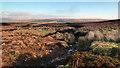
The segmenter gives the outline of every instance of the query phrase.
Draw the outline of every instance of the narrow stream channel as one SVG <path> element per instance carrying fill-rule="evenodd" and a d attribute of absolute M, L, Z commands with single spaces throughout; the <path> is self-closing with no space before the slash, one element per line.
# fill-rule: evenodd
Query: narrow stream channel
<path fill-rule="evenodd" d="M 64 59 L 64 58 L 68 56 L 72 53 L 74 53 L 74 52 L 79 50 L 80 49 L 76 49 L 72 46 L 76 46 L 74 45 L 78 44 L 78 37 L 80 37 L 75 35 L 79 35 L 74 33 L 76 29 L 77 30 L 79 28 L 75 28 L 75 30 L 70 31 L 73 32 L 73 36 L 74 35 L 76 40 L 75 44 L 72 44 L 72 45 L 68 43 L 69 49 L 67 53 L 68 54 L 62 55 L 64 56 L 59 56 L 52 59 L 45 64 L 43 68 L 45 68 L 50 64 L 57 59 Z M 59 60 L 61 61 L 63 60 Z M 56 64 L 55 66 L 57 66 Z M 58 63 L 58 65 L 59 65 L 59 64 Z"/>
<path fill-rule="evenodd" d="M 70 48 L 67 53 L 68 54 L 66 54 L 62 56 L 58 56 L 52 59 L 45 64 L 43 68 L 47 68 L 46 67 L 57 59 L 60 59 L 60 61 L 64 61 L 61 59 L 63 59 L 68 56 L 72 53 L 75 53 L 73 52 L 78 51 L 78 49 L 74 49 L 73 46 L 74 45 L 69 45 L 69 49 Z M 78 43 L 77 41 L 76 44 Z M 56 64 L 55 66 L 57 66 Z"/>

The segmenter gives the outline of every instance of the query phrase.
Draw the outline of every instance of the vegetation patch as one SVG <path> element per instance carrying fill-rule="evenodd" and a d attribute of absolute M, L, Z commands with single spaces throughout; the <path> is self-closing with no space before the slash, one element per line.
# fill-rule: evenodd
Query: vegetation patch
<path fill-rule="evenodd" d="M 112 55 L 112 52 L 113 48 L 118 48 L 118 44 L 113 42 L 105 42 L 99 41 L 95 41 L 91 44 L 90 48 L 92 48 L 91 52 L 95 54 L 104 55 L 110 55 L 108 56 Z"/>
<path fill-rule="evenodd" d="M 72 68 L 76 68 L 87 67 L 103 67 L 101 68 L 106 67 L 104 68 L 109 67 L 116 67 L 120 66 L 120 61 L 118 59 L 109 57 L 107 56 L 102 56 L 98 55 L 90 54 L 86 52 L 80 52 L 82 53 L 76 52 L 70 56 L 70 59 L 69 64 Z"/>

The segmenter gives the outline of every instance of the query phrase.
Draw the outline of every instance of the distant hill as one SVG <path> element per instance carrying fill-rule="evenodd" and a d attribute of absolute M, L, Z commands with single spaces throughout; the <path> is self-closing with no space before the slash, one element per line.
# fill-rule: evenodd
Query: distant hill
<path fill-rule="evenodd" d="M 30 21 L 32 22 L 38 22 L 42 23 L 45 22 L 49 22 L 56 21 L 58 23 L 71 23 L 84 22 L 92 22 L 105 21 L 104 19 L 41 19 L 37 20 Z"/>
<path fill-rule="evenodd" d="M 0 20 L 0 22 L 23 22 L 36 23 L 75 23 L 79 22 L 77 23 L 82 22 L 93 22 L 106 21 L 105 19 L 32 19 L 24 20 L 20 20 L 8 19 L 9 20 L 4 19 L 2 20 Z"/>

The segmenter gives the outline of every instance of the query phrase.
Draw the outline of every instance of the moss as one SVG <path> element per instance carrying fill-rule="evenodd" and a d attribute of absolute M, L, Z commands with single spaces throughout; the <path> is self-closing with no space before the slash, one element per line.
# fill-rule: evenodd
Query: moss
<path fill-rule="evenodd" d="M 105 42 L 99 41 L 95 41 L 91 44 L 90 48 L 91 48 L 93 49 L 89 52 L 95 53 L 93 54 L 106 55 L 112 56 L 113 54 L 112 50 L 113 52 L 114 49 L 112 48 L 118 48 L 118 44 L 113 42 Z"/>

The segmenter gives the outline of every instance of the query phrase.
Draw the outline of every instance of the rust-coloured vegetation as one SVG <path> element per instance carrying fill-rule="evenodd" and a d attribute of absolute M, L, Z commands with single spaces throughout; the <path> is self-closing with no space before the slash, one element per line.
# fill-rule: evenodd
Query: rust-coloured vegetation
<path fill-rule="evenodd" d="M 46 67 L 50 67 L 69 68 L 73 68 L 88 67 L 92 66 L 101 67 L 120 67 L 120 56 L 119 58 L 120 52 L 119 44 L 120 42 L 120 35 L 118 31 L 119 30 L 118 26 L 120 21 L 118 20 L 116 20 L 114 21 L 95 22 L 85 23 L 86 22 L 80 23 L 42 23 L 44 24 L 36 23 L 2 23 L 3 25 L 1 30 L 2 34 L 2 38 L 1 42 L 2 46 L 2 64 L 3 68 L 5 67 L 14 66 L 26 66 L 33 67 L 31 66 Z M 70 50 L 72 50 L 70 54 L 68 54 Z"/>

